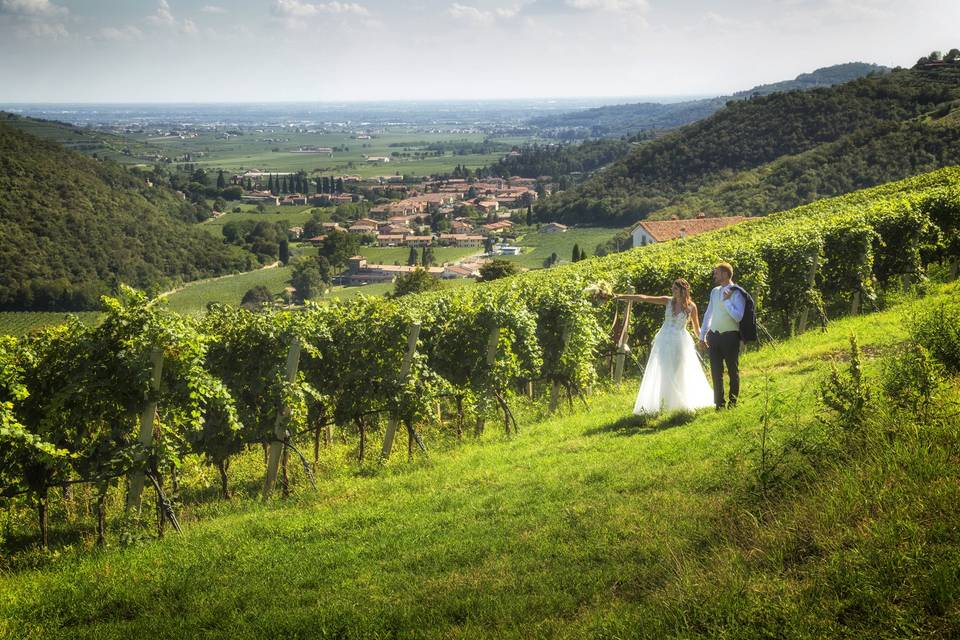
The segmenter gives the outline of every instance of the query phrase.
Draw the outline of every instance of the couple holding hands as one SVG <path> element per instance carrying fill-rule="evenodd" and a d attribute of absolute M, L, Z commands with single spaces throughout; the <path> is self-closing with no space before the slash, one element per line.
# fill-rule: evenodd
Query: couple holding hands
<path fill-rule="evenodd" d="M 722 261 L 713 270 L 714 287 L 701 326 L 697 306 L 691 299 L 690 284 L 682 277 L 674 281 L 671 296 L 621 294 L 613 295 L 615 299 L 665 305 L 665 320 L 654 338 L 634 408 L 634 414 L 648 414 L 663 411 L 693 411 L 713 405 L 718 409 L 735 406 L 739 395 L 739 355 L 742 341 L 756 340 L 755 308 L 753 300 L 743 288 L 733 282 L 733 267 Z M 688 324 L 699 337 L 699 347 L 708 351 L 714 388 L 708 384 L 693 339 L 687 330 Z M 729 396 L 725 401 L 724 386 L 724 367 L 729 377 Z"/>

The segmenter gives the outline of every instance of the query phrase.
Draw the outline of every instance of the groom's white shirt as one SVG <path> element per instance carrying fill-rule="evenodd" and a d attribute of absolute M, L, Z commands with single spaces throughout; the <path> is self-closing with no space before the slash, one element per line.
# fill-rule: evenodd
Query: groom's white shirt
<path fill-rule="evenodd" d="M 712 329 L 711 325 L 714 315 L 715 305 L 722 304 L 726 312 L 732 317 L 735 322 L 739 323 L 744 315 L 746 302 L 742 293 L 737 289 L 733 288 L 733 294 L 727 299 L 723 299 L 724 293 L 734 287 L 733 281 L 726 286 L 717 286 L 711 292 L 709 303 L 701 325 L 700 336 L 700 340 L 703 341 L 707 333 Z"/>

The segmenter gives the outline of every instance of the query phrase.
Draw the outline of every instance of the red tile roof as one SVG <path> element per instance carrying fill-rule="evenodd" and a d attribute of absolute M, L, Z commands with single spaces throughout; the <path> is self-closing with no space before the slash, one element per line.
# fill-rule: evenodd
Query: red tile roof
<path fill-rule="evenodd" d="M 724 217 L 683 219 L 655 221 L 642 221 L 637 226 L 642 227 L 657 243 L 681 238 L 681 230 L 688 237 L 736 224 L 748 218 L 744 216 L 726 216 Z"/>

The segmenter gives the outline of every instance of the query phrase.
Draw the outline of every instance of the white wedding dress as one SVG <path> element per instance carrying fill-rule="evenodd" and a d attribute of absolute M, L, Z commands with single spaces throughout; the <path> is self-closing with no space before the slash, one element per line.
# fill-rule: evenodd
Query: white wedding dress
<path fill-rule="evenodd" d="M 634 408 L 636 415 L 656 413 L 662 411 L 693 411 L 714 405 L 713 391 L 708 383 L 691 335 L 686 329 L 689 313 L 674 314 L 672 301 L 666 305 L 664 323 L 654 338 Z"/>

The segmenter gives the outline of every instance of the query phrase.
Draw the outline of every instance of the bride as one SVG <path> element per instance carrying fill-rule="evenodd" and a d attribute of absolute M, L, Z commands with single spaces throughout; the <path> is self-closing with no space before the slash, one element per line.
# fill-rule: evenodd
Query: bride
<path fill-rule="evenodd" d="M 665 305 L 665 321 L 654 338 L 634 408 L 634 413 L 638 415 L 655 413 L 661 411 L 693 411 L 714 405 L 713 391 L 708 383 L 687 326 L 692 323 L 693 332 L 699 336 L 699 320 L 697 307 L 691 300 L 690 285 L 684 278 L 678 278 L 672 285 L 672 296 L 616 295 L 617 299 Z"/>

